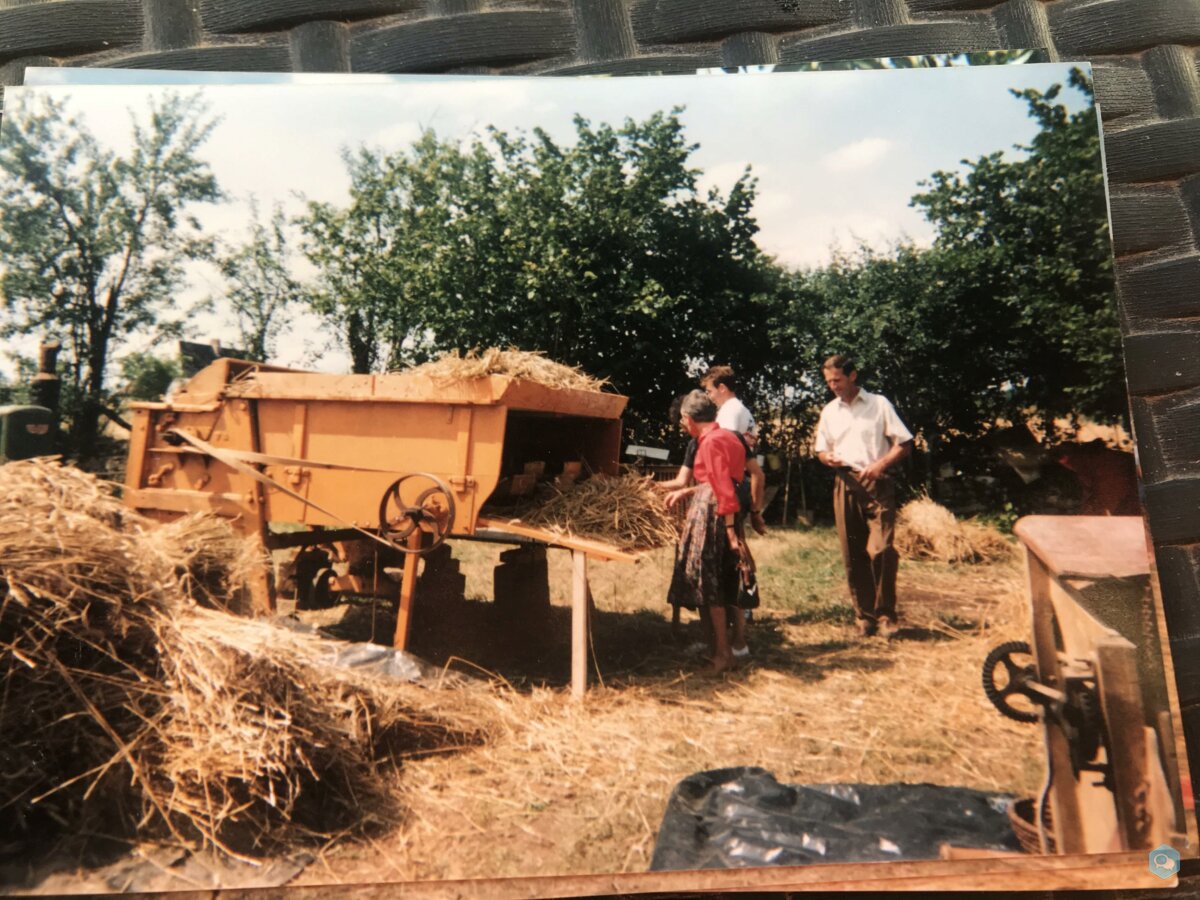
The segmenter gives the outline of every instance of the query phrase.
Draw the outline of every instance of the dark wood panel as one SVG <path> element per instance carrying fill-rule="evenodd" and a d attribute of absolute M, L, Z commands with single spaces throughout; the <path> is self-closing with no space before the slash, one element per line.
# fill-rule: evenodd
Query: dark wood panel
<path fill-rule="evenodd" d="M 1114 249 L 1117 256 L 1125 256 L 1170 247 L 1180 247 L 1188 242 L 1190 227 L 1186 209 L 1178 189 L 1169 185 L 1155 185 L 1137 189 L 1117 185 L 1110 193 L 1110 203 Z"/>
<path fill-rule="evenodd" d="M 1164 320 L 1200 317 L 1200 255 L 1193 254 L 1133 267 L 1118 266 L 1117 273 L 1118 292 L 1123 309 L 1132 322 L 1149 319 Z"/>
<path fill-rule="evenodd" d="M 748 31 L 781 32 L 842 23 L 850 25 L 850 17 L 855 11 L 853 3 L 840 0 L 742 0 L 733 4 L 727 0 L 635 0 L 631 15 L 635 37 L 642 43 L 655 44 L 704 40 L 728 37 L 731 32 Z"/>
<path fill-rule="evenodd" d="M 18 85 L 23 83 L 25 68 L 36 66 L 52 67 L 57 65 L 57 60 L 48 56 L 29 56 L 15 59 L 0 66 L 0 85 Z"/>
<path fill-rule="evenodd" d="M 989 9 L 997 6 L 995 0 L 910 0 L 908 5 L 913 14 L 932 13 L 970 10 Z M 1006 46 L 1019 47 L 1015 43 Z M 1003 7 L 1011 4 L 998 4 Z"/>
<path fill-rule="evenodd" d="M 772 64 L 779 62 L 778 37 L 764 32 L 744 32 L 727 38 L 721 45 L 722 65 L 731 67 Z"/>
<path fill-rule="evenodd" d="M 0 9 L 0 59 L 39 53 L 49 54 L 76 53 L 102 49 L 110 45 L 141 44 L 145 32 L 141 3 L 134 0 L 60 0 L 56 2 Z"/>
<path fill-rule="evenodd" d="M 292 29 L 290 33 L 290 48 L 294 70 L 301 72 L 348 72 L 350 67 L 348 44 L 348 34 L 346 26 L 338 23 L 324 21 L 306 23 Z"/>
<path fill-rule="evenodd" d="M 1097 100 L 1103 122 L 1107 124 L 1131 117 L 1141 119 L 1150 117 L 1153 111 L 1153 93 L 1147 73 L 1135 60 L 1115 59 L 1093 61 L 1093 73 Z"/>
<path fill-rule="evenodd" d="M 852 19 L 855 26 L 864 29 L 870 29 L 894 25 L 907 24 L 909 20 L 908 6 L 904 0 L 856 0 L 855 12 Z"/>
<path fill-rule="evenodd" d="M 339 0 L 335 3 L 328 0 L 200 0 L 199 11 L 203 26 L 211 32 L 224 33 L 251 31 L 257 29 L 276 28 L 309 20 L 330 19 L 337 21 L 345 21 L 422 9 L 425 4 L 420 0 Z"/>
<path fill-rule="evenodd" d="M 637 47 L 628 8 L 624 0 L 574 0 L 573 6 L 576 26 L 579 38 L 578 54 L 580 58 L 590 60 L 602 60 L 623 59 L 636 55 Z"/>
<path fill-rule="evenodd" d="M 1146 483 L 1154 483 L 1176 476 L 1200 476 L 1200 388 L 1184 392 L 1174 392 L 1165 396 L 1152 398 L 1134 397 L 1131 402 L 1139 448 L 1139 458 Z"/>
<path fill-rule="evenodd" d="M 1112 0 L 1100 3 L 1075 1 L 1048 4 L 1049 21 L 1057 50 L 1066 55 L 1141 51 L 1158 44 L 1187 43 L 1200 42 L 1200 0 Z"/>
<path fill-rule="evenodd" d="M 1135 395 L 1151 394 L 1183 389 L 1200 384 L 1200 327 L 1187 330 L 1131 335 L 1124 338 L 1126 374 L 1130 392 Z"/>
<path fill-rule="evenodd" d="M 263 45 L 234 45 L 193 48 L 162 52 L 125 55 L 106 56 L 104 64 L 109 66 L 144 69 L 180 69 L 210 71 L 285 71 L 290 69 L 291 59 L 285 36 L 276 38 L 276 43 Z"/>
<path fill-rule="evenodd" d="M 352 34 L 350 48 L 352 70 L 359 72 L 406 72 L 439 71 L 454 65 L 500 65 L 573 55 L 576 45 L 572 16 L 568 14 L 540 11 L 499 11 L 423 20 L 387 28 L 363 29 Z"/>
<path fill-rule="evenodd" d="M 1162 547 L 1155 552 L 1159 579 L 1164 595 L 1171 594 L 1179 601 L 1165 610 L 1167 623 L 1173 639 L 1200 640 L 1200 545 Z M 1200 691 L 1200 678 L 1195 688 Z"/>
<path fill-rule="evenodd" d="M 1143 59 L 1153 89 L 1158 113 L 1167 118 L 1182 118 L 1200 115 L 1200 80 L 1197 76 L 1196 61 L 1192 52 L 1187 48 L 1176 45 L 1153 47 L 1146 52 Z"/>
<path fill-rule="evenodd" d="M 865 32 L 838 34 L 819 37 L 788 37 L 781 40 L 780 57 L 784 63 L 826 59 L 830 60 L 935 53 L 951 53 L 995 48 L 1000 40 L 992 19 L 980 16 L 969 22 L 944 22 L 933 24 L 914 24 L 888 27 Z"/>
<path fill-rule="evenodd" d="M 1053 47 L 1044 5 L 1037 0 L 1011 0 L 995 9 L 994 19 L 1004 46 L 1018 48 L 1040 49 Z"/>
<path fill-rule="evenodd" d="M 1150 484 L 1145 487 L 1147 516 L 1153 538 L 1156 543 L 1191 543 L 1200 542 L 1200 478 L 1176 477 L 1159 484 Z"/>
<path fill-rule="evenodd" d="M 1105 136 L 1106 165 L 1110 182 L 1129 183 L 1168 180 L 1200 172 L 1200 119 L 1189 119 L 1142 126 Z"/>
<path fill-rule="evenodd" d="M 601 74 L 624 75 L 659 74 L 688 74 L 702 68 L 711 68 L 725 65 L 719 47 L 698 48 L 690 47 L 675 53 L 664 52 L 653 55 L 644 55 L 622 60 L 579 63 L 573 60 L 565 63 L 552 63 L 543 70 L 548 74 L 565 76 Z"/>
<path fill-rule="evenodd" d="M 1180 185 L 1181 196 L 1189 216 L 1192 239 L 1200 246 L 1200 175 L 1181 180 Z M 1197 152 L 1200 153 L 1200 147 L 1197 147 Z"/>
<path fill-rule="evenodd" d="M 146 50 L 172 50 L 194 46 L 202 41 L 201 25 L 197 9 L 193 0 L 155 0 L 155 2 L 145 4 L 144 10 L 146 17 Z"/>

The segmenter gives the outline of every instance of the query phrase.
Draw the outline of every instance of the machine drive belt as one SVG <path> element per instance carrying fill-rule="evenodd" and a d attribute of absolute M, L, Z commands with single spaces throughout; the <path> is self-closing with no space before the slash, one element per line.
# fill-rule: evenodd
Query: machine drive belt
<path fill-rule="evenodd" d="M 405 549 L 375 533 L 348 522 L 340 516 L 270 478 L 265 474 L 253 468 L 249 463 L 268 465 L 295 464 L 312 467 L 361 470 L 397 474 L 394 470 L 371 469 L 363 467 L 324 463 L 314 463 L 309 461 L 270 456 L 247 451 L 222 450 L 183 430 L 171 429 L 169 433 L 177 436 L 195 448 L 241 473 L 265 485 L 278 490 L 296 500 L 332 518 L 338 522 L 391 549 Z"/>

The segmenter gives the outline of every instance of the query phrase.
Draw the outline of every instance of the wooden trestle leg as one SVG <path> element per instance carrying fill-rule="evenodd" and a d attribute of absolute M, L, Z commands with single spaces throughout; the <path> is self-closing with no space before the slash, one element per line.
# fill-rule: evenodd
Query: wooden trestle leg
<path fill-rule="evenodd" d="M 425 534 L 421 529 L 417 528 L 409 536 L 407 545 L 410 552 L 404 560 L 405 564 L 403 569 L 398 602 L 396 626 L 392 647 L 399 650 L 407 650 L 412 610 L 420 558 L 417 552 L 421 547 Z"/>

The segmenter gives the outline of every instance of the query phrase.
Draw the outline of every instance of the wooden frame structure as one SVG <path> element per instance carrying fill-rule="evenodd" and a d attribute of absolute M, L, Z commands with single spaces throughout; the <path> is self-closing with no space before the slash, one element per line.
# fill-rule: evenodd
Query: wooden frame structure
<path fill-rule="evenodd" d="M 1061 855 L 1146 850 L 1164 843 L 1182 843 L 1187 831 L 1180 798 L 1180 760 L 1158 632 L 1161 615 L 1155 608 L 1144 524 L 1140 517 L 1032 516 L 1019 520 L 1013 530 L 1024 544 L 1033 639 L 1032 648 L 1038 684 L 1061 694 L 1073 677 L 1093 682 L 1105 735 L 1098 768 L 1081 768 L 1072 754 L 1071 726 L 1052 705 L 1042 718 L 1045 734 L 1054 844 Z"/>

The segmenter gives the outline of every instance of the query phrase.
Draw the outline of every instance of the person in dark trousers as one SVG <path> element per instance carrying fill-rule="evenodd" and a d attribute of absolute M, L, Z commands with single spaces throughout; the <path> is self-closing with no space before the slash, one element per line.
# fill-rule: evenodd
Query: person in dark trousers
<path fill-rule="evenodd" d="M 898 554 L 893 545 L 896 512 L 895 485 L 887 471 L 911 452 L 913 435 L 900 419 L 891 403 L 884 396 L 869 392 L 858 385 L 856 364 L 847 356 L 835 355 L 825 360 L 821 374 L 834 397 L 820 412 L 814 449 L 819 460 L 835 471 L 834 514 L 850 591 L 861 636 L 879 634 L 890 639 L 897 633 L 896 588 Z"/>

